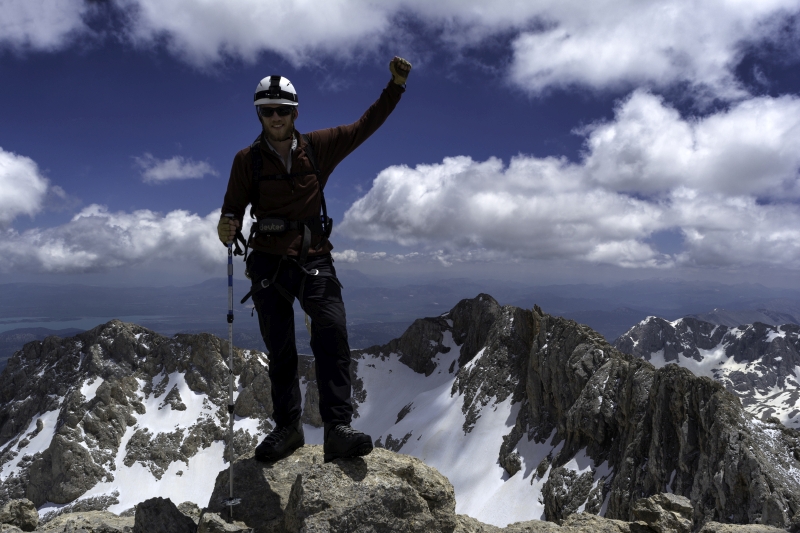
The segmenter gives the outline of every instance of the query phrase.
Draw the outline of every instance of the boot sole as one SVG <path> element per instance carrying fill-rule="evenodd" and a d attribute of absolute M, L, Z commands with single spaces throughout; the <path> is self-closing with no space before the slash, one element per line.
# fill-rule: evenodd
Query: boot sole
<path fill-rule="evenodd" d="M 324 453 L 324 461 L 325 463 L 341 458 L 350 458 L 364 456 L 368 455 L 373 449 L 372 443 L 363 443 L 348 451 L 342 454 Z"/>
<path fill-rule="evenodd" d="M 257 460 L 261 462 L 274 462 L 292 455 L 294 451 L 304 446 L 304 441 L 298 445 L 289 449 L 284 453 L 279 455 L 273 456 L 262 454 L 255 454 L 254 457 Z"/>

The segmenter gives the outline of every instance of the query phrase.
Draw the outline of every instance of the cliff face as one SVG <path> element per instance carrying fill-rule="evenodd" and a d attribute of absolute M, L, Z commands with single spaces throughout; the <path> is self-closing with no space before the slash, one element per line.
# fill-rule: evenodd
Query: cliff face
<path fill-rule="evenodd" d="M 459 350 L 448 370 L 454 374 L 450 397 L 462 405 L 464 435 L 470 433 L 477 422 L 506 401 L 516 408 L 516 416 L 497 449 L 497 460 L 509 477 L 520 476 L 531 482 L 531 499 L 543 505 L 543 518 L 557 522 L 579 510 L 632 521 L 634 501 L 663 491 L 683 495 L 692 500 L 694 522 L 759 523 L 785 527 L 800 508 L 800 440 L 798 433 L 777 423 L 760 421 L 744 411 L 738 399 L 718 383 L 672 364 L 659 369 L 638 357 L 622 353 L 590 328 L 565 319 L 548 315 L 537 307 L 530 311 L 510 306 L 501 307 L 487 294 L 462 302 L 441 317 L 416 322 L 398 341 L 358 352 L 358 365 L 393 353 L 419 372 L 431 376 L 446 353 Z M 402 424 L 409 407 L 397 421 L 397 432 L 407 436 L 393 448 L 424 455 L 424 446 L 415 444 L 409 425 Z M 459 473 L 448 471 L 444 461 L 436 466 L 457 481 Z"/>
<path fill-rule="evenodd" d="M 632 502 L 643 496 L 666 491 L 686 496 L 693 502 L 695 522 L 712 520 L 735 523 L 759 523 L 785 527 L 800 507 L 800 440 L 797 433 L 778 424 L 762 423 L 744 411 L 738 399 L 720 384 L 672 364 L 658 370 L 644 360 L 619 352 L 588 328 L 534 309 L 535 334 L 528 363 L 527 394 L 530 416 L 527 433 L 539 442 L 552 432 L 565 443 L 551 463 L 557 470 L 582 450 L 598 464 L 607 464 L 611 472 L 603 481 L 603 501 L 607 502 L 605 517 L 632 519 Z M 548 518 L 558 519 L 570 492 L 563 496 L 553 489 L 552 505 L 548 507 Z M 559 481 L 581 488 L 580 476 Z"/>
<path fill-rule="evenodd" d="M 740 399 L 746 409 L 764 420 L 774 417 L 788 427 L 800 428 L 800 326 L 795 324 L 771 325 L 756 323 L 732 327 L 714 324 L 688 317 L 671 322 L 655 317 L 648 317 L 617 339 L 614 344 L 619 350 L 646 360 L 659 367 L 672 363 L 688 368 L 697 375 L 707 376 L 719 382 Z"/>

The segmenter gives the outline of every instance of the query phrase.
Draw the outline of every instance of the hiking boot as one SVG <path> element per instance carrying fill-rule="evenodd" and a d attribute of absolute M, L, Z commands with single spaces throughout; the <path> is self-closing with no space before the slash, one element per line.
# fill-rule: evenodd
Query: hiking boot
<path fill-rule="evenodd" d="M 329 462 L 338 458 L 346 458 L 362 456 L 369 454 L 373 449 L 373 445 L 370 436 L 358 431 L 354 429 L 348 424 L 325 424 L 324 439 L 324 462 Z"/>
<path fill-rule="evenodd" d="M 278 426 L 268 435 L 264 439 L 255 449 L 255 459 L 267 462 L 276 461 L 289 455 L 298 448 L 304 445 L 304 435 L 301 421 L 297 420 L 296 422 L 287 426 Z"/>

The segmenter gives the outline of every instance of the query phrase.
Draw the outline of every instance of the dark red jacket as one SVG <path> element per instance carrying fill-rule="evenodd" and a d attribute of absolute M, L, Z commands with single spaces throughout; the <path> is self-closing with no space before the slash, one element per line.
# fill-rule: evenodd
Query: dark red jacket
<path fill-rule="evenodd" d="M 288 180 L 260 180 L 260 193 L 258 209 L 255 214 L 257 218 L 272 216 L 295 220 L 303 220 L 320 214 L 321 202 L 321 191 L 336 166 L 380 127 L 399 101 L 405 89 L 391 80 L 377 101 L 372 104 L 359 120 L 351 124 L 315 131 L 307 134 L 315 153 L 320 174 L 319 179 L 313 175 L 313 167 L 306 154 L 306 146 L 302 138 L 295 132 L 299 144 L 292 154 L 291 173 L 310 173 L 295 178 L 293 183 Z M 234 159 L 222 209 L 223 214 L 232 213 L 241 224 L 246 208 L 250 202 L 253 177 L 251 147 L 248 146 L 237 153 Z M 289 231 L 279 235 L 258 235 L 251 244 L 253 249 L 275 254 L 295 256 L 299 254 L 302 237 L 298 231 Z M 285 166 L 279 157 L 267 146 L 262 134 L 259 138 L 259 148 L 262 159 L 262 175 L 287 173 Z M 312 235 L 310 256 L 329 253 L 334 247 L 328 242 L 318 250 L 313 249 L 321 239 L 321 235 Z"/>

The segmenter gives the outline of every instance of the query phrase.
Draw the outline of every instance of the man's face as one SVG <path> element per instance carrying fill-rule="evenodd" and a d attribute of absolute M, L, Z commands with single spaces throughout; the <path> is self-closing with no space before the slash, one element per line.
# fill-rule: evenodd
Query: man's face
<path fill-rule="evenodd" d="M 298 112 L 296 106 L 290 106 L 271 104 L 259 106 L 259 118 L 266 133 L 268 140 L 277 141 L 282 141 L 287 139 L 293 130 L 294 120 L 298 117 Z M 269 117 L 263 115 L 260 109 L 283 110 L 287 108 L 291 111 L 288 115 L 282 116 L 277 112 L 273 111 Z"/>

